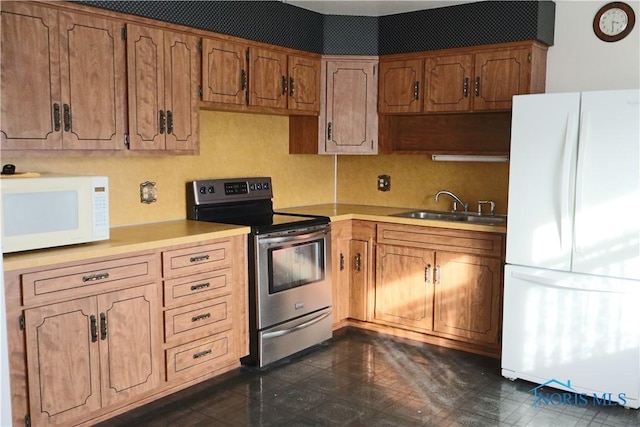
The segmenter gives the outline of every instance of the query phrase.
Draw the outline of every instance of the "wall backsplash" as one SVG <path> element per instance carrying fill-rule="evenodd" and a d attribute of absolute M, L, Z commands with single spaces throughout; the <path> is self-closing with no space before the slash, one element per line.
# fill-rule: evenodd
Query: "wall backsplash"
<path fill-rule="evenodd" d="M 434 201 L 434 194 L 440 190 L 448 190 L 453 192 L 469 205 L 470 210 L 477 209 L 477 200 L 493 200 L 496 204 L 496 213 L 506 214 L 508 187 L 508 163 L 446 162 L 434 162 L 428 155 L 402 154 L 394 155 L 364 156 L 340 156 L 338 162 L 338 203 L 368 204 L 386 206 L 411 207 L 444 210 L 452 209 L 452 200 L 448 197 L 442 197 L 438 203 Z M 391 191 L 383 192 L 377 190 L 377 179 L 378 175 L 391 175 Z"/>
<path fill-rule="evenodd" d="M 288 155 L 288 117 L 209 111 L 200 112 L 201 127 L 199 156 L 145 156 L 115 157 L 111 156 L 87 157 L 36 157 L 2 158 L 2 164 L 13 163 L 20 172 L 26 171 L 88 175 L 105 175 L 109 177 L 110 187 L 110 213 L 112 226 L 133 224 L 185 218 L 185 182 L 196 179 L 242 176 L 272 176 L 275 208 L 332 202 L 334 195 L 334 156 Z M 158 202 L 143 205 L 139 200 L 139 184 L 146 181 L 156 181 L 158 192 Z"/>

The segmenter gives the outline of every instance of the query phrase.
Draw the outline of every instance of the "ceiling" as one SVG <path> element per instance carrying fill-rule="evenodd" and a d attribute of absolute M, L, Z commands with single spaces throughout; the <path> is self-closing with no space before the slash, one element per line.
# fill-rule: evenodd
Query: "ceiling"
<path fill-rule="evenodd" d="M 330 15 L 381 16 L 449 6 L 480 1 L 483 0 L 409 0 L 405 1 L 397 0 L 353 0 L 349 1 L 341 0 L 281 0 L 282 2 L 323 14 Z"/>

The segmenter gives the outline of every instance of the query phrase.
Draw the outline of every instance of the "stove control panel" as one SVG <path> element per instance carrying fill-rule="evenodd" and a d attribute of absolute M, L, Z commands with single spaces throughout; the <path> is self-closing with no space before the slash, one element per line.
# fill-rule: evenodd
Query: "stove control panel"
<path fill-rule="evenodd" d="M 273 197 L 270 177 L 252 177 L 250 178 L 240 178 L 218 179 L 198 180 L 187 183 L 187 191 L 188 199 L 193 201 L 195 205 L 211 204 L 229 202 L 236 200 L 240 201 L 245 200 L 270 199 Z"/>

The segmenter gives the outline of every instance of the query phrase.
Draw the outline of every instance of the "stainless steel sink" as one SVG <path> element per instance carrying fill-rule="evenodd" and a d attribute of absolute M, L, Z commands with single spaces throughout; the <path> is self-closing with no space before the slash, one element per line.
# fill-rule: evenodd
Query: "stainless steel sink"
<path fill-rule="evenodd" d="M 502 215 L 480 215 L 476 213 L 468 212 L 452 212 L 421 210 L 416 210 L 390 215 L 392 216 L 408 218 L 412 218 L 430 220 L 436 220 L 458 222 L 463 222 L 488 225 L 498 225 L 506 223 L 506 216 Z"/>

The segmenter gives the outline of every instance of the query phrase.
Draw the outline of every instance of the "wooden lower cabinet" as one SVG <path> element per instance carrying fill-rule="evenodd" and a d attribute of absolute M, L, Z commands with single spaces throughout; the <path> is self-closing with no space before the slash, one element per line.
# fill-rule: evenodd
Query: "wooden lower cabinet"
<path fill-rule="evenodd" d="M 435 251 L 417 248 L 410 248 L 388 245 L 377 245 L 377 269 L 375 289 L 375 299 L 374 320 L 405 326 L 413 329 L 430 331 L 433 327 L 433 282 L 430 278 L 434 263 Z"/>
<path fill-rule="evenodd" d="M 158 351 L 161 338 L 160 334 L 159 299 L 155 284 L 147 285 L 25 310 L 26 351 L 30 395 L 30 417 L 33 425 L 59 425 L 68 423 L 88 412 L 131 399 L 142 393 L 154 390 L 160 383 L 162 368 L 162 354 Z"/>
<path fill-rule="evenodd" d="M 246 234 L 223 238 L 65 263 L 5 271 L 5 288 L 13 426 L 89 426 L 240 366 L 240 358 L 248 354 Z"/>
<path fill-rule="evenodd" d="M 434 307 L 434 331 L 489 344 L 499 344 L 501 308 L 502 263 L 499 259 L 456 253 L 438 252 L 436 256 L 436 275 Z"/>
<path fill-rule="evenodd" d="M 504 254 L 504 235 L 497 233 L 436 228 L 397 224 L 377 223 L 376 280 L 370 287 L 373 294 L 373 323 L 392 327 L 383 330 L 416 339 L 424 338 L 427 342 L 499 357 L 500 345 Z"/>

